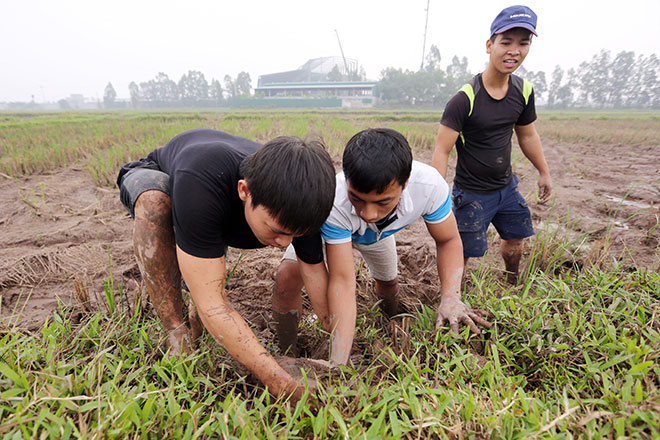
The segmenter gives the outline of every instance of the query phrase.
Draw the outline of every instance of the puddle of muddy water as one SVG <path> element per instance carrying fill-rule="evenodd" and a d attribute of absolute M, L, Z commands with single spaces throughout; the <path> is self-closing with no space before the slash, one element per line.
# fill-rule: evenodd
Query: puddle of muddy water
<path fill-rule="evenodd" d="M 618 204 L 626 206 L 630 206 L 641 209 L 645 209 L 654 208 L 654 206 L 641 202 L 629 200 L 606 194 L 604 194 L 605 198 L 614 202 Z"/>

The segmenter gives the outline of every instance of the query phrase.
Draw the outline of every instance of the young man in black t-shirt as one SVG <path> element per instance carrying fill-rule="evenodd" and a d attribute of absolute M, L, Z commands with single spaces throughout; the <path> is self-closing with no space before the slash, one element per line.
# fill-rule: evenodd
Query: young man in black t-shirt
<path fill-rule="evenodd" d="M 117 180 L 122 202 L 134 219 L 134 246 L 137 261 L 150 298 L 167 332 L 167 345 L 172 355 L 191 351 L 191 340 L 201 332 L 199 321 L 191 319 L 189 331 L 183 317 L 181 287 L 181 276 L 185 281 L 202 322 L 215 339 L 224 346 L 232 357 L 244 365 L 264 383 L 274 395 L 291 392 L 298 399 L 302 393 L 302 386 L 280 367 L 259 342 L 245 321 L 230 304 L 225 291 L 227 247 L 256 248 L 267 246 L 286 247 L 292 243 L 300 260 L 308 293 L 323 323 L 329 327 L 324 300 L 326 275 L 319 230 L 331 210 L 335 191 L 334 168 L 330 157 L 320 141 L 305 142 L 295 137 L 279 137 L 264 145 L 219 131 L 200 129 L 182 133 L 143 159 L 123 165 Z"/>
<path fill-rule="evenodd" d="M 432 164 L 446 177 L 450 150 L 457 145 L 458 159 L 452 194 L 455 214 L 464 249 L 464 258 L 483 256 L 487 249 L 487 228 L 492 222 L 502 239 L 501 250 L 507 273 L 507 280 L 514 284 L 517 282 L 523 239 L 534 234 L 529 208 L 517 188 L 518 179 L 511 171 L 511 133 L 515 131 L 521 150 L 539 172 L 539 197 L 545 201 L 552 192 L 552 182 L 539 137 L 534 126 L 536 118 L 533 89 L 529 83 L 512 74 L 522 63 L 529 51 L 532 40 L 532 34 L 536 35 L 536 14 L 527 6 L 512 6 L 500 12 L 491 25 L 491 37 L 486 43 L 486 50 L 490 57 L 486 70 L 477 76 L 447 103 L 437 135 Z"/>

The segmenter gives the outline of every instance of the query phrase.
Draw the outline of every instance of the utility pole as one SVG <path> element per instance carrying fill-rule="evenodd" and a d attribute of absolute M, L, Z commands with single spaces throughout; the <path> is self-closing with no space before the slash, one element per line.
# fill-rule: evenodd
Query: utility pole
<path fill-rule="evenodd" d="M 339 45 L 341 54 L 342 56 L 345 69 L 347 77 L 350 73 L 347 63 L 341 44 L 337 30 L 335 28 L 335 31 Z"/>
<path fill-rule="evenodd" d="M 430 0 L 427 0 L 426 15 L 425 26 L 423 43 L 422 58 L 420 69 L 420 71 L 423 70 L 424 64 L 425 48 L 427 33 L 428 20 L 429 10 Z"/>

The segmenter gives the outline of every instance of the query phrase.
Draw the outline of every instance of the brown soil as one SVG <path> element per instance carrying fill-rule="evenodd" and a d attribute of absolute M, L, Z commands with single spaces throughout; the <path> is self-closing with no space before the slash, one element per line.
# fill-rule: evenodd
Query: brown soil
<path fill-rule="evenodd" d="M 0 204 L 3 208 L 0 218 L 0 329 L 17 328 L 30 331 L 37 330 L 60 304 L 81 308 L 86 301 L 102 303 L 106 283 L 123 287 L 129 305 L 139 289 L 140 275 L 133 257 L 131 237 L 132 221 L 121 206 L 116 189 L 95 187 L 87 170 L 79 168 L 69 168 L 48 174 L 16 179 L 0 174 Z M 624 269 L 645 268 L 658 271 L 660 232 L 658 226 L 660 191 L 660 148 L 652 146 L 630 149 L 620 146 L 545 144 L 545 151 L 554 179 L 554 202 L 539 204 L 536 200 L 536 173 L 526 160 L 515 167 L 521 181 L 521 189 L 531 207 L 536 228 L 556 232 L 555 240 L 577 237 L 580 233 L 591 232 L 589 239 L 572 255 L 566 255 L 569 265 L 606 264 L 623 259 Z M 229 284 L 230 297 L 234 305 L 250 323 L 264 343 L 272 342 L 275 336 L 270 327 L 270 297 L 274 274 L 282 254 L 280 249 L 245 250 L 229 249 L 229 271 L 241 257 Z M 402 304 L 410 309 L 420 302 L 430 305 L 437 304 L 439 287 L 435 265 L 435 250 L 423 224 L 419 222 L 396 235 L 399 251 Z M 312 329 L 313 318 L 306 301 L 307 312 L 299 340 L 303 355 L 327 358 L 327 345 L 319 345 Z M 365 314 L 374 305 L 373 284 L 359 265 L 358 296 L 359 314 Z M 485 267 L 501 279 L 502 263 L 498 257 L 498 240 L 493 236 L 490 254 L 484 259 Z M 390 335 L 406 344 L 406 323 L 388 324 L 383 320 Z M 478 307 L 479 295 L 468 289 L 467 301 Z M 417 158 L 428 162 L 431 153 L 427 152 Z M 470 260 L 469 270 L 475 270 L 479 261 Z M 355 343 L 356 354 L 360 351 L 360 340 Z"/>

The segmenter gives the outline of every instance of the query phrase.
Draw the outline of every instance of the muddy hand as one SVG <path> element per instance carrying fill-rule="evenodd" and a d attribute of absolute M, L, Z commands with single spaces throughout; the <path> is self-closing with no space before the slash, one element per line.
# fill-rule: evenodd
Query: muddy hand
<path fill-rule="evenodd" d="M 538 193 L 541 202 L 544 202 L 548 200 L 552 192 L 552 178 L 548 175 L 546 176 L 541 176 L 538 181 L 539 192 Z"/>
<path fill-rule="evenodd" d="M 483 310 L 473 309 L 464 304 L 458 297 L 451 297 L 445 298 L 443 297 L 438 308 L 438 313 L 436 323 L 436 329 L 440 329 L 447 322 L 451 330 L 454 334 L 458 335 L 459 331 L 459 323 L 463 323 L 469 326 L 472 332 L 477 335 L 481 333 L 477 325 L 477 323 L 489 329 L 492 324 L 485 320 L 482 316 L 489 316 L 489 314 Z"/>
<path fill-rule="evenodd" d="M 318 410 L 319 405 L 317 392 L 318 384 L 316 380 L 309 376 L 304 379 L 298 370 L 299 376 L 293 378 L 296 384 L 295 386 L 295 390 L 290 397 L 294 402 L 299 402 L 307 389 L 308 395 L 306 402 L 309 408 L 314 411 Z"/>

